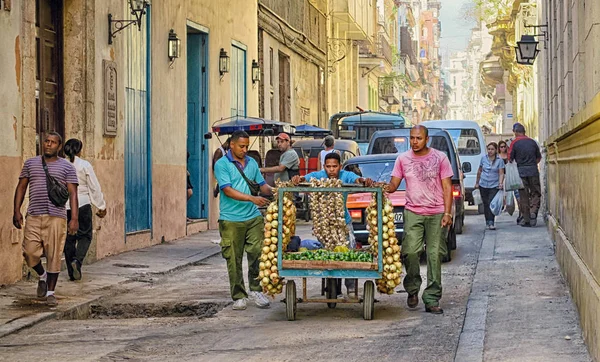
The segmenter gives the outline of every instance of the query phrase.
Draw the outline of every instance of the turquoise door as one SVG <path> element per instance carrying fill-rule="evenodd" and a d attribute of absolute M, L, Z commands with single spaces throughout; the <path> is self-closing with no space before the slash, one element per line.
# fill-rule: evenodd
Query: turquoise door
<path fill-rule="evenodd" d="M 125 228 L 127 233 L 147 230 L 151 229 L 152 208 L 151 203 L 151 153 L 150 130 L 150 57 L 148 56 L 150 48 L 150 26 L 151 12 L 148 8 L 145 23 L 140 31 L 133 29 L 118 34 L 126 39 L 126 46 L 127 72 L 125 88 L 125 110 L 126 114 L 125 123 Z"/>
<path fill-rule="evenodd" d="M 207 34 L 196 32 L 188 32 L 187 37 L 187 142 L 187 150 L 190 156 L 187 165 L 194 193 L 187 203 L 187 217 L 194 219 L 207 218 L 207 212 L 208 196 L 212 197 L 212 193 L 208 189 L 208 173 L 209 162 L 207 141 L 202 137 L 208 131 L 207 106 L 208 87 L 207 80 L 207 53 L 208 47 Z"/>

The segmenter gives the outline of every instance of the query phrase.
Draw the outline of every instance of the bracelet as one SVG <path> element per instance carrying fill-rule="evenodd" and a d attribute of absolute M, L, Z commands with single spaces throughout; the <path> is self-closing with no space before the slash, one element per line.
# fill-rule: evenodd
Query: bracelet
<path fill-rule="evenodd" d="M 452 214 L 448 213 L 444 213 L 444 216 L 447 216 L 445 215 L 452 217 Z"/>

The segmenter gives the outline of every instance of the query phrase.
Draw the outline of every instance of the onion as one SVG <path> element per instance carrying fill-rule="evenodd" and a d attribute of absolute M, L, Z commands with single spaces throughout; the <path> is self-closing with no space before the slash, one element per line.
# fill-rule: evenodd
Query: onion
<path fill-rule="evenodd" d="M 270 281 L 271 280 L 267 277 L 263 277 L 263 279 L 261 281 L 263 285 L 264 286 L 268 285 Z"/>
<path fill-rule="evenodd" d="M 269 253 L 270 251 L 270 247 L 268 246 L 266 246 L 262 248 L 263 253 Z"/>

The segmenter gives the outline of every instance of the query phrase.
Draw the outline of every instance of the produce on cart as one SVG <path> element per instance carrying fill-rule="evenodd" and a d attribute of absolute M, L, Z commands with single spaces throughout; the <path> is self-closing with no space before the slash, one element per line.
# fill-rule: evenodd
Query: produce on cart
<path fill-rule="evenodd" d="M 328 250 L 332 250 L 338 246 L 348 246 L 348 231 L 345 219 L 345 200 L 343 194 L 338 192 L 311 192 L 309 198 L 310 207 L 313 223 L 313 233 L 324 246 Z M 314 188 L 341 187 L 343 182 L 338 179 L 312 179 L 309 184 Z"/>
<path fill-rule="evenodd" d="M 396 287 L 400 284 L 402 267 L 400 259 L 401 248 L 396 237 L 394 222 L 393 206 L 391 202 L 384 193 L 383 198 L 382 217 L 382 260 L 384 265 L 381 279 L 377 279 L 377 288 L 380 293 L 392 295 Z M 377 258 L 378 248 L 378 229 L 377 225 L 378 221 L 378 214 L 376 197 L 374 193 L 371 203 L 366 209 L 367 219 L 367 228 L 369 231 L 369 236 L 368 241 L 371 246 L 370 250 Z"/>

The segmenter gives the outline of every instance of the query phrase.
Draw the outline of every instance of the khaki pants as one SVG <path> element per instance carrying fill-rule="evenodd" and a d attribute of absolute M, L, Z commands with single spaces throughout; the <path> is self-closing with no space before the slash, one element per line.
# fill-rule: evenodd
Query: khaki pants
<path fill-rule="evenodd" d="M 47 215 L 39 216 L 27 216 L 24 228 L 24 239 L 22 245 L 24 257 L 29 267 L 33 267 L 40 263 L 41 257 L 45 256 L 47 260 L 47 272 L 54 273 L 59 273 L 61 269 L 61 255 L 62 255 L 67 233 L 67 221 L 63 218 Z"/>

